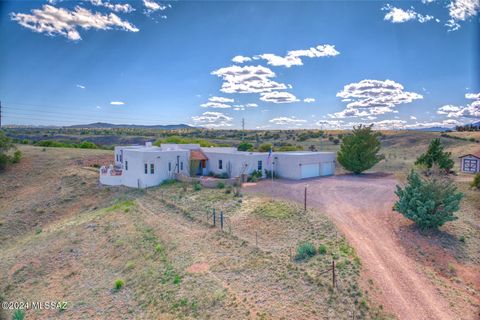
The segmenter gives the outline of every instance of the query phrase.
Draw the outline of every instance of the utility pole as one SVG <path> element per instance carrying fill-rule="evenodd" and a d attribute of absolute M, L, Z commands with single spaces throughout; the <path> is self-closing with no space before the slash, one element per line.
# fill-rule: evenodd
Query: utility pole
<path fill-rule="evenodd" d="M 243 117 L 242 119 L 242 141 L 244 141 L 245 133 L 245 121 Z"/>
<path fill-rule="evenodd" d="M 2 111 L 1 100 L 0 102 L 0 127 L 1 129 L 2 121 L 1 123 L 2 117 Z"/>

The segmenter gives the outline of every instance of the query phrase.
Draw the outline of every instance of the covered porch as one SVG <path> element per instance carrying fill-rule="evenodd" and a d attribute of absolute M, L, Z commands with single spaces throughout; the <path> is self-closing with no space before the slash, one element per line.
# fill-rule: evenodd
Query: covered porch
<path fill-rule="evenodd" d="M 199 150 L 191 150 L 190 153 L 190 175 L 191 177 L 208 175 L 207 174 L 206 169 L 207 165 L 208 157 L 204 154 L 202 150 L 198 149 Z"/>

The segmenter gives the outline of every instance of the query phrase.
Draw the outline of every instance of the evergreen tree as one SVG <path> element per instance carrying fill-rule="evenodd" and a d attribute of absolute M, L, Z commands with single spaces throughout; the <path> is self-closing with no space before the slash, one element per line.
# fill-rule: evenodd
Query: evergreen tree
<path fill-rule="evenodd" d="M 337 157 L 338 162 L 347 170 L 358 174 L 371 168 L 380 161 L 385 158 L 383 156 L 378 154 L 381 146 L 379 138 L 381 134 L 378 132 L 373 132 L 372 129 L 373 125 L 365 126 L 361 125 L 353 128 L 352 134 L 344 137 L 339 151 Z"/>
<path fill-rule="evenodd" d="M 457 191 L 456 186 L 447 178 L 440 179 L 437 177 L 427 180 L 422 180 L 416 172 L 412 170 L 407 178 L 407 184 L 402 188 L 397 185 L 397 189 L 395 193 L 399 198 L 394 207 L 395 210 L 416 223 L 422 229 L 438 228 L 448 221 L 452 221 L 458 219 L 453 213 L 459 210 L 459 206 L 464 194 Z"/>
<path fill-rule="evenodd" d="M 427 169 L 431 169 L 434 165 L 448 173 L 453 167 L 454 161 L 450 158 L 451 154 L 450 152 L 444 152 L 444 148 L 439 138 L 434 138 L 431 142 L 426 153 L 423 154 L 418 157 L 415 163 L 417 165 L 424 165 Z"/>

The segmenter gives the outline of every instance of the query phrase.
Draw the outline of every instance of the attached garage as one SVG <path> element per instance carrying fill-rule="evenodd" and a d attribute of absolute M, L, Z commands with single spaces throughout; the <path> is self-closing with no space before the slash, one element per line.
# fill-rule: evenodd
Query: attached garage
<path fill-rule="evenodd" d="M 320 164 L 320 176 L 323 176 L 334 175 L 335 171 L 335 162 L 331 161 L 333 162 L 324 162 Z"/>
<path fill-rule="evenodd" d="M 316 177 L 320 176 L 320 163 L 317 163 L 313 164 L 303 164 L 301 167 L 301 179 L 308 178 Z"/>
<path fill-rule="evenodd" d="M 274 160 L 274 170 L 277 175 L 282 178 L 298 180 L 318 177 L 332 175 L 335 173 L 335 152 L 276 152 L 273 154 Z"/>

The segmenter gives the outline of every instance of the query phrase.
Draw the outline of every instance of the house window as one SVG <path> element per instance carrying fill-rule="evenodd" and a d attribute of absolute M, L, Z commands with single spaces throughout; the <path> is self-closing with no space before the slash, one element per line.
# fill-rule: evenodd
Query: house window
<path fill-rule="evenodd" d="M 171 171 L 171 162 L 169 162 L 168 165 L 168 170 Z"/>
<path fill-rule="evenodd" d="M 222 160 L 219 160 L 218 165 L 218 167 L 221 171 L 223 168 L 223 164 Z"/>
<path fill-rule="evenodd" d="M 258 161 L 258 166 L 257 167 L 260 172 L 262 169 L 262 161 L 260 161 L 262 160 Z"/>
<path fill-rule="evenodd" d="M 180 170 L 184 171 L 183 170 L 183 162 L 184 161 L 180 162 Z"/>
<path fill-rule="evenodd" d="M 148 165 L 146 162 L 144 165 L 144 173 L 147 174 L 148 174 Z"/>
<path fill-rule="evenodd" d="M 120 155 L 116 154 L 116 161 L 119 162 L 119 156 Z"/>
<path fill-rule="evenodd" d="M 152 162 L 150 165 L 150 174 L 154 174 L 154 165 Z"/>
<path fill-rule="evenodd" d="M 125 170 L 128 170 L 128 161 L 125 161 Z"/>

